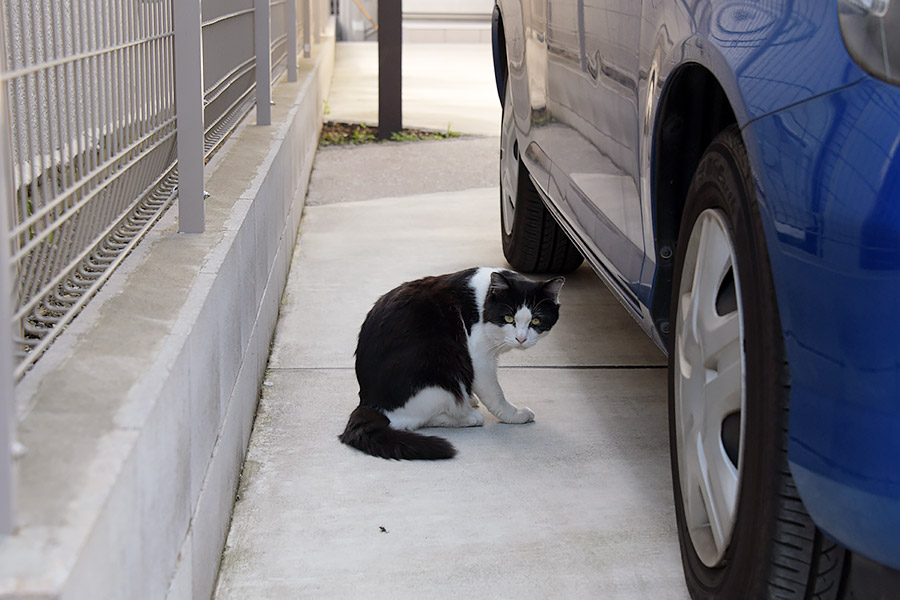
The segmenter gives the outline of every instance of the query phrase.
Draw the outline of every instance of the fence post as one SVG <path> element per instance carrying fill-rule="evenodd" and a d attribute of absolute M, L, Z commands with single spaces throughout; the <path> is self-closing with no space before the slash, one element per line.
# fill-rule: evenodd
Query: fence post
<path fill-rule="evenodd" d="M 12 533 L 14 525 L 16 471 L 12 449 L 14 438 L 16 418 L 13 376 L 12 313 L 13 286 L 10 265 L 10 228 L 8 207 L 12 206 L 11 148 L 7 106 L 6 81 L 0 76 L 0 163 L 0 536 Z M 0 70 L 5 63 L 5 38 L 0 30 Z M 4 16 L 0 10 L 0 22 Z"/>
<path fill-rule="evenodd" d="M 204 183 L 204 126 L 201 5 L 200 0 L 179 0 L 172 3 L 174 7 L 175 92 L 177 127 L 179 231 L 183 233 L 202 233 L 205 228 Z"/>
<path fill-rule="evenodd" d="M 320 41 L 320 24 L 321 2 L 318 0 L 310 0 L 312 5 L 311 11 L 312 13 L 312 26 L 313 40 L 317 45 Z"/>
<path fill-rule="evenodd" d="M 311 30 L 313 25 L 311 18 L 311 7 L 310 5 L 313 0 L 301 0 L 303 9 L 303 13 L 302 17 L 303 21 L 303 54 L 305 58 L 309 58 L 311 55 Z"/>
<path fill-rule="evenodd" d="M 378 139 L 389 139 L 392 133 L 401 131 L 402 127 L 402 0 L 378 0 L 378 55 L 379 59 L 378 84 Z"/>
<path fill-rule="evenodd" d="M 286 56 L 287 64 L 287 81 L 292 82 L 298 81 L 298 73 L 297 56 L 298 52 L 297 41 L 297 9 L 296 4 L 297 0 L 287 0 L 285 9 L 286 11 L 286 32 L 287 38 L 286 42 L 287 46 Z"/>
<path fill-rule="evenodd" d="M 271 44 L 270 21 L 270 0 L 255 0 L 255 9 L 254 13 L 255 25 L 256 87 L 256 98 L 257 126 L 271 125 Z"/>

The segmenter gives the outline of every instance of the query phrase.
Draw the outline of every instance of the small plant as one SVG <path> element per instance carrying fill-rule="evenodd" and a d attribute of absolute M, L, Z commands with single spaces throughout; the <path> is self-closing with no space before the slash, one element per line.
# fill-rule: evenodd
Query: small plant
<path fill-rule="evenodd" d="M 323 124 L 322 133 L 320 137 L 320 146 L 341 145 L 353 145 L 378 142 L 378 126 L 369 126 L 365 124 L 355 124 L 327 122 Z M 389 141 L 402 142 L 425 140 L 438 140 L 459 137 L 460 133 L 452 132 L 449 124 L 446 132 L 415 129 L 404 129 L 400 131 L 391 133 Z"/>
<path fill-rule="evenodd" d="M 354 130 L 351 135 L 351 144 L 358 144 L 376 141 L 376 136 L 367 126 L 364 125 Z"/>
<path fill-rule="evenodd" d="M 412 141 L 420 139 L 416 134 L 411 132 L 405 131 L 398 132 L 392 132 L 390 140 L 393 141 L 397 141 L 401 142 L 408 141 Z"/>
<path fill-rule="evenodd" d="M 328 131 L 323 131 L 321 140 L 320 141 L 320 145 L 326 146 L 329 145 L 338 145 L 347 143 L 345 136 L 339 133 Z"/>

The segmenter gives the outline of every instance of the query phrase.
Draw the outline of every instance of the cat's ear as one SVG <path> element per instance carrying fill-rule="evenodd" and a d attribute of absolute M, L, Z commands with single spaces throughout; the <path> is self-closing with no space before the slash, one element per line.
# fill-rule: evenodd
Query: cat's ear
<path fill-rule="evenodd" d="M 497 294 L 507 291 L 510 287 L 510 283 L 508 279 L 499 272 L 492 272 L 490 286 L 488 291 L 488 295 Z"/>
<path fill-rule="evenodd" d="M 558 304 L 558 299 L 559 293 L 565 281 L 564 277 L 556 277 L 543 283 L 543 290 L 554 302 Z"/>

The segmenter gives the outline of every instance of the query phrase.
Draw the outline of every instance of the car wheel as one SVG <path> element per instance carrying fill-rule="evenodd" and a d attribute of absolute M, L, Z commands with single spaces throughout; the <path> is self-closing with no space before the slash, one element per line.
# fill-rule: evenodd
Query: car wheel
<path fill-rule="evenodd" d="M 509 264 L 519 271 L 537 273 L 564 273 L 572 271 L 582 263 L 583 259 L 577 249 L 566 236 L 544 205 L 520 157 L 513 112 L 511 96 L 508 83 L 505 87 L 502 116 L 500 166 L 501 231 L 503 252 Z"/>
<path fill-rule="evenodd" d="M 844 570 L 844 550 L 823 537 L 810 520 L 797 493 L 787 464 L 789 373 L 763 230 L 749 163 L 739 130 L 730 126 L 713 141 L 701 159 L 688 191 L 678 240 L 670 317 L 669 386 L 670 444 L 677 525 L 687 585 L 694 599 L 772 598 L 825 600 L 838 597 Z"/>

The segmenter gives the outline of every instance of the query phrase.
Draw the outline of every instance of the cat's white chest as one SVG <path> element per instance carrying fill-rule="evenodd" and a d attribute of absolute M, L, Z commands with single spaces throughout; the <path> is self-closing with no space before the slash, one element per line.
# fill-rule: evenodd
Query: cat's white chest
<path fill-rule="evenodd" d="M 505 327 L 500 327 L 492 323 L 480 322 L 474 325 L 468 338 L 468 347 L 473 363 L 484 361 L 485 362 L 492 361 L 500 353 L 510 349 L 506 342 L 507 337 L 507 332 L 504 331 Z"/>

